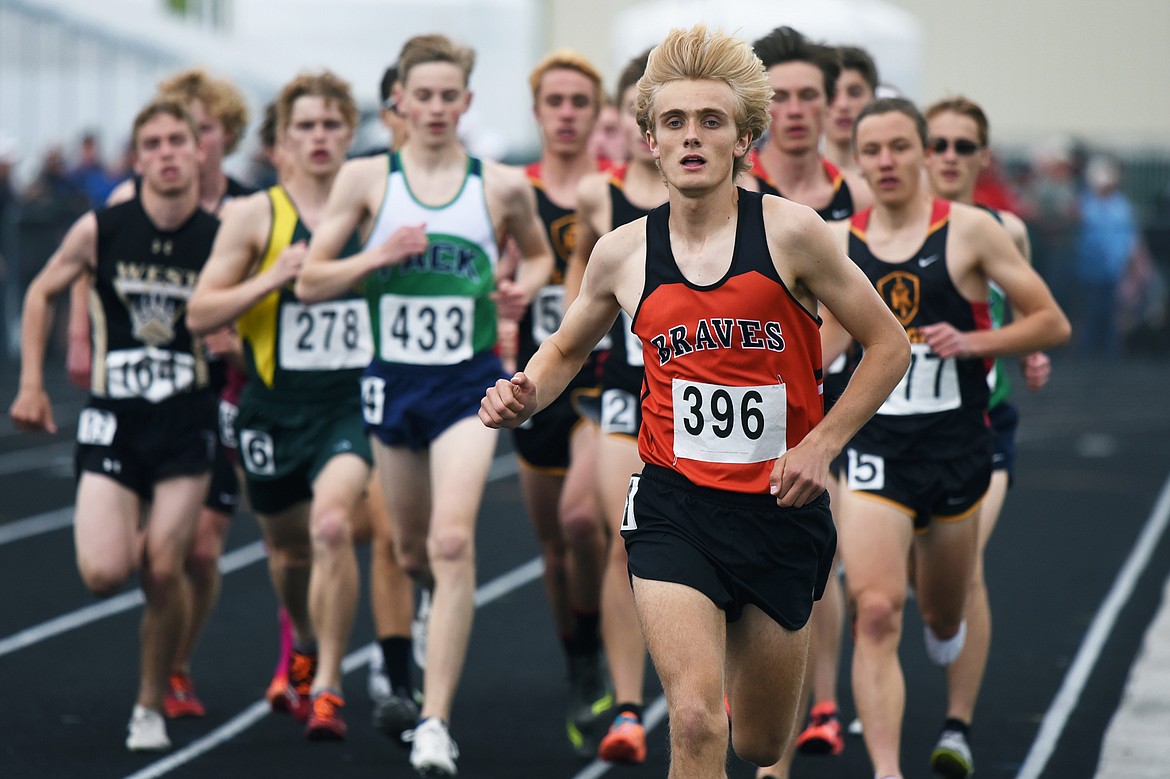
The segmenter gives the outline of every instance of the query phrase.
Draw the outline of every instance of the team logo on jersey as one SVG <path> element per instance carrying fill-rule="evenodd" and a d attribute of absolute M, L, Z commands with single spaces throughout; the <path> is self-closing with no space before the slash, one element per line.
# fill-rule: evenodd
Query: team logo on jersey
<path fill-rule="evenodd" d="M 134 338 L 147 345 L 159 347 L 170 343 L 175 338 L 177 325 L 185 310 L 185 305 L 193 290 L 197 277 L 197 272 L 179 268 L 119 261 L 116 265 L 116 278 L 112 281 L 116 293 L 126 306 L 130 315 Z"/>
<path fill-rule="evenodd" d="M 895 271 L 878 280 L 875 285 L 876 289 L 903 326 L 908 326 L 915 318 L 919 309 L 919 302 L 920 280 L 916 275 L 902 271 Z"/>
<path fill-rule="evenodd" d="M 484 276 L 490 261 L 482 248 L 477 244 L 459 236 L 436 234 L 428 234 L 428 246 L 424 253 L 409 257 L 400 267 L 402 275 L 425 273 L 448 275 L 463 279 L 474 285 L 479 285 Z"/>
<path fill-rule="evenodd" d="M 576 212 L 555 219 L 548 227 L 549 234 L 556 257 L 563 262 L 567 263 L 575 246 L 576 232 Z"/>

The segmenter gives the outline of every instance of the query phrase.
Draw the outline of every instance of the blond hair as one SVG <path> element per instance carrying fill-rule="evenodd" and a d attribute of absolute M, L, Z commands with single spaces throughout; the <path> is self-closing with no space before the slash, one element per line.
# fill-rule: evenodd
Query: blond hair
<path fill-rule="evenodd" d="M 230 154 L 236 149 L 249 120 L 249 114 L 246 102 L 238 89 L 228 81 L 213 77 L 202 68 L 193 68 L 182 71 L 159 83 L 158 88 L 160 94 L 176 98 L 188 104 L 197 98 L 203 105 L 205 110 L 222 124 L 228 139 L 224 153 Z"/>
<path fill-rule="evenodd" d="M 551 71 L 562 69 L 576 72 L 586 77 L 591 83 L 593 87 L 595 108 L 599 111 L 605 100 L 601 75 L 589 60 L 581 54 L 571 49 L 558 49 L 546 55 L 536 66 L 530 74 L 529 81 L 534 102 L 538 100 L 542 78 Z"/>
<path fill-rule="evenodd" d="M 654 102 L 665 83 L 682 80 L 717 80 L 725 82 L 732 90 L 736 103 L 734 118 L 738 135 L 750 135 L 750 141 L 760 138 L 769 124 L 768 106 L 774 94 L 762 63 L 747 43 L 719 30 L 712 32 L 702 23 L 688 29 L 673 29 L 662 43 L 650 52 L 644 75 L 639 79 L 636 106 L 637 121 L 644 132 L 654 134 Z M 735 160 L 735 175 L 751 169 L 746 155 Z"/>

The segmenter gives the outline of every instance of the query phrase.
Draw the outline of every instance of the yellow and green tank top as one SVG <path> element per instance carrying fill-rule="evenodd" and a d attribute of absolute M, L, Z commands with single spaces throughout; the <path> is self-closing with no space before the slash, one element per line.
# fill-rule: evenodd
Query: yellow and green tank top
<path fill-rule="evenodd" d="M 242 340 L 249 380 L 244 394 L 266 399 L 321 400 L 357 397 L 359 377 L 372 355 L 371 330 L 366 306 L 359 293 L 339 299 L 306 306 L 297 299 L 290 284 L 266 296 L 239 318 L 237 325 Z M 298 241 L 308 241 L 310 233 L 285 190 L 277 185 L 267 191 L 272 210 L 272 227 L 257 274 L 270 268 L 284 249 Z M 352 254 L 357 248 L 357 240 L 352 238 L 342 256 Z"/>

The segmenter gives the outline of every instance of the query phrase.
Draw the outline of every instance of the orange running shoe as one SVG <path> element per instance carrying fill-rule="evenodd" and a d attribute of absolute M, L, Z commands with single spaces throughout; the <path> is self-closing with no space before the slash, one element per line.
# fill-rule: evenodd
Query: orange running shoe
<path fill-rule="evenodd" d="M 812 708 L 809 724 L 796 739 L 796 746 L 799 751 L 806 754 L 840 755 L 844 748 L 844 740 L 837 706 L 832 701 L 822 701 Z"/>
<path fill-rule="evenodd" d="M 644 763 L 647 751 L 645 727 L 639 719 L 628 711 L 622 711 L 616 716 L 607 733 L 601 741 L 597 754 L 601 759 L 609 762 L 633 765 Z"/>
<path fill-rule="evenodd" d="M 348 727 L 340 714 L 345 705 L 344 699 L 338 694 L 329 690 L 323 690 L 312 696 L 310 710 L 305 731 L 306 738 L 310 740 L 344 740 Z"/>
<path fill-rule="evenodd" d="M 196 695 L 194 683 L 190 675 L 185 672 L 176 672 L 171 674 L 169 682 L 169 688 L 164 695 L 163 706 L 166 718 L 197 717 L 202 717 L 206 715 L 205 707 Z"/>
<path fill-rule="evenodd" d="M 265 696 L 272 711 L 286 713 L 290 711 L 290 699 L 289 695 L 290 687 L 287 669 L 275 673 L 266 691 Z"/>
<path fill-rule="evenodd" d="M 318 659 L 316 654 L 301 653 L 294 649 L 291 654 L 285 699 L 287 703 L 287 709 L 298 722 L 306 722 L 309 718 L 312 707 L 311 689 L 317 666 Z"/>

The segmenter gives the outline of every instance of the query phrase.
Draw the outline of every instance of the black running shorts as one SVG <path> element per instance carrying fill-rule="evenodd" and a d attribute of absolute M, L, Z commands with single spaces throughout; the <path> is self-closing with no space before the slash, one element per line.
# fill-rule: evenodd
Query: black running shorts
<path fill-rule="evenodd" d="M 678 583 L 700 591 L 725 612 L 728 623 L 738 620 L 745 605 L 753 604 L 787 630 L 798 630 L 807 623 L 814 599 L 820 599 L 831 570 L 837 540 L 827 492 L 803 508 L 780 508 L 771 495 L 735 493 L 696 486 L 675 471 L 647 464 L 641 475 L 632 476 L 621 532 L 627 546 L 630 577 Z"/>

